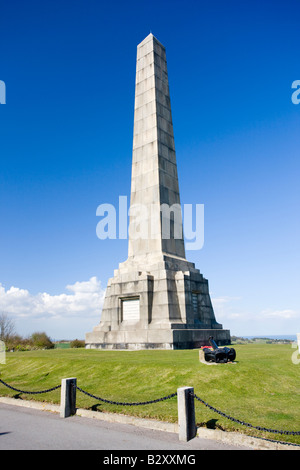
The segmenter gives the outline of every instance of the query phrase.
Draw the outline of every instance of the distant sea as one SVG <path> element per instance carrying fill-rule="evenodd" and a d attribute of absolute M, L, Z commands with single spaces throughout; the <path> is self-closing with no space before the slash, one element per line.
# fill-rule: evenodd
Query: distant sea
<path fill-rule="evenodd" d="M 297 341 L 297 335 L 295 334 L 293 335 L 263 335 L 245 336 L 241 336 L 241 337 L 249 339 L 258 338 L 265 338 L 277 340 L 282 340 Z"/>

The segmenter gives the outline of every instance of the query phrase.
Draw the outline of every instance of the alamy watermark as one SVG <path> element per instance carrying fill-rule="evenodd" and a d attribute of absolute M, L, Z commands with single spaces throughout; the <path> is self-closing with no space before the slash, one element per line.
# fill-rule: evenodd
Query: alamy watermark
<path fill-rule="evenodd" d="M 181 240 L 185 237 L 186 243 L 185 245 L 187 250 L 200 250 L 204 244 L 204 204 L 183 204 L 185 205 L 175 204 L 172 205 L 164 204 L 159 205 L 155 204 L 131 204 L 128 210 L 127 196 L 119 196 L 119 201 L 118 214 L 114 205 L 108 203 L 102 204 L 97 207 L 96 213 L 101 219 L 98 223 L 96 229 L 97 237 L 102 240 L 107 239 L 127 239 L 136 240 L 141 239 L 145 240 L 154 239 L 168 239 Z M 128 225 L 128 218 L 130 221 Z"/>
<path fill-rule="evenodd" d="M 0 104 L 6 104 L 6 86 L 4 81 L 0 80 Z"/>
<path fill-rule="evenodd" d="M 0 340 L 0 364 L 6 364 L 6 349 L 5 344 L 4 342 Z"/>
<path fill-rule="evenodd" d="M 291 87 L 293 89 L 295 89 L 295 91 L 293 92 L 291 97 L 292 103 L 296 105 L 300 103 L 300 80 L 294 80 Z"/>
<path fill-rule="evenodd" d="M 292 344 L 292 348 L 295 349 L 297 349 L 293 352 L 292 356 L 292 360 L 293 364 L 297 365 L 300 364 L 300 333 L 298 333 L 297 336 L 297 342 L 293 342 Z"/>

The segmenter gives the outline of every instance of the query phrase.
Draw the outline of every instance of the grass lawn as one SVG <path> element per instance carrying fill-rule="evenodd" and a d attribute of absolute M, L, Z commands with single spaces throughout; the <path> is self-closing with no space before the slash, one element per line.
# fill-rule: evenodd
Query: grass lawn
<path fill-rule="evenodd" d="M 129 402 L 147 401 L 174 393 L 180 386 L 193 386 L 196 394 L 213 407 L 237 419 L 260 427 L 291 431 L 300 431 L 300 366 L 292 363 L 291 357 L 294 350 L 290 345 L 272 344 L 247 344 L 234 346 L 237 352 L 236 364 L 207 365 L 200 363 L 198 350 L 166 351 L 105 351 L 78 349 L 61 349 L 7 353 L 5 365 L 0 365 L 0 378 L 7 383 L 22 390 L 34 391 L 48 389 L 60 384 L 62 378 L 77 377 L 77 386 L 94 395 L 114 401 Z M 77 391 L 77 407 L 95 409 L 104 412 L 112 412 L 173 422 L 177 421 L 177 401 L 175 397 L 165 401 L 143 406 L 118 406 L 103 403 Z M 199 402 L 195 401 L 197 424 L 231 431 L 236 430 L 248 434 L 300 444 L 300 436 L 287 436 L 259 431 L 237 424 L 218 414 Z M 0 395 L 56 403 L 60 403 L 60 389 L 40 395 L 31 395 L 19 394 L 0 383 Z"/>

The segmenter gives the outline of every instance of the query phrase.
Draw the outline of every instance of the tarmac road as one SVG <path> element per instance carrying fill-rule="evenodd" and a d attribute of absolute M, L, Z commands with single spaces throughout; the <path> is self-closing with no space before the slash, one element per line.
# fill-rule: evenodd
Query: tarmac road
<path fill-rule="evenodd" d="M 245 450 L 249 448 L 235 446 L 207 439 L 195 438 L 188 442 L 179 442 L 177 434 L 168 432 L 158 431 L 141 428 L 132 425 L 113 423 L 76 416 L 63 419 L 56 413 L 8 405 L 0 403 L 0 450 L 120 450 L 146 450 L 173 450 L 189 452 L 195 450 Z"/>

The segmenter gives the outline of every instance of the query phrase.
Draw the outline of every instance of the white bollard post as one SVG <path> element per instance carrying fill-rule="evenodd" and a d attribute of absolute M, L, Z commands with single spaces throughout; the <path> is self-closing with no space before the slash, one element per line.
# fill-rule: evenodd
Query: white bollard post
<path fill-rule="evenodd" d="M 184 441 L 188 441 L 196 436 L 196 422 L 195 417 L 194 396 L 193 398 L 194 391 L 194 387 L 182 387 L 177 389 L 178 413 L 179 440 Z"/>
<path fill-rule="evenodd" d="M 60 413 L 60 417 L 65 418 L 70 416 L 76 414 L 76 388 L 77 378 L 68 378 L 62 379 L 61 388 L 61 396 Z"/>

